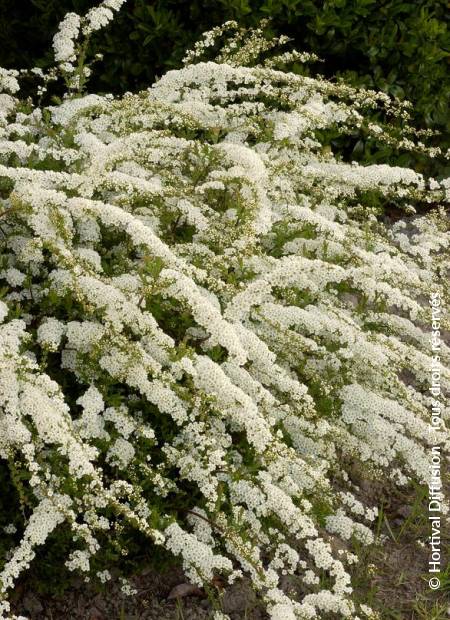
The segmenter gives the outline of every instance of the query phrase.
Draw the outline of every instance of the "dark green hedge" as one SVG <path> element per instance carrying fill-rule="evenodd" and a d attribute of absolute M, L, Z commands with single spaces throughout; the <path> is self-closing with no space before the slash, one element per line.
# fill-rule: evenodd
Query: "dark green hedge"
<path fill-rule="evenodd" d="M 263 17 L 272 17 L 272 33 L 284 33 L 294 37 L 296 48 L 315 52 L 327 62 L 319 70 L 327 75 L 343 74 L 355 83 L 373 87 L 412 100 L 415 105 L 416 120 L 420 125 L 443 129 L 448 126 L 450 33 L 447 25 L 448 17 L 447 0 L 267 0 L 260 2 L 249 0 L 194 0 L 190 2 L 170 0 L 128 0 L 113 25 L 97 35 L 98 51 L 105 53 L 105 61 L 97 69 L 97 76 L 90 88 L 117 93 L 146 87 L 167 69 L 178 66 L 185 50 L 203 31 L 228 19 L 235 19 L 244 25 L 254 25 Z M 0 0 L 0 65 L 8 67 L 46 65 L 50 60 L 51 39 L 59 21 L 67 11 L 74 10 L 81 13 L 98 2 L 91 0 Z"/>

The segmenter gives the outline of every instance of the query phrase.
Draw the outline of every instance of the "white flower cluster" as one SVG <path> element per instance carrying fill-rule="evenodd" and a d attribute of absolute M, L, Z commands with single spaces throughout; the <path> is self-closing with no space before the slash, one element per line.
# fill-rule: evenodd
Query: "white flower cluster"
<path fill-rule="evenodd" d="M 167 537 L 166 542 L 166 547 L 176 555 L 181 555 L 183 559 L 183 564 L 189 578 L 195 583 L 201 585 L 213 578 L 215 570 L 230 572 L 232 571 L 232 562 L 228 559 L 219 555 L 215 555 L 210 547 L 200 541 L 193 535 L 183 531 L 177 523 L 172 523 L 164 532 Z"/>
<path fill-rule="evenodd" d="M 82 29 L 84 34 L 87 35 L 104 27 L 114 18 L 114 12 L 118 12 L 126 0 L 104 0 L 101 4 L 89 10 L 87 14 L 85 15 Z"/>
<path fill-rule="evenodd" d="M 60 23 L 57 33 L 53 36 L 53 48 L 55 60 L 63 71 L 70 74 L 76 71 L 75 63 L 80 52 L 80 45 L 83 45 L 78 41 L 80 33 L 84 35 L 85 39 L 94 32 L 99 30 L 107 25 L 114 18 L 114 12 L 118 11 L 126 0 L 105 0 L 98 5 L 92 8 L 83 17 L 73 12 L 68 13 Z M 85 77 L 90 74 L 90 70 L 87 66 L 83 68 Z M 10 88 L 9 88 L 10 92 L 16 92 Z"/>
<path fill-rule="evenodd" d="M 37 329 L 37 339 L 41 346 L 48 348 L 51 351 L 56 351 L 66 330 L 66 326 L 62 323 L 53 317 L 47 317 Z"/>
<path fill-rule="evenodd" d="M 17 70 L 8 70 L 0 67 L 0 92 L 7 92 L 13 94 L 17 93 L 20 89 L 19 84 L 17 80 L 19 73 Z"/>
<path fill-rule="evenodd" d="M 70 64 L 76 60 L 75 46 L 75 42 L 78 36 L 80 28 L 80 16 L 74 13 L 68 13 L 59 25 L 59 28 L 53 39 L 53 45 L 56 62 Z"/>
<path fill-rule="evenodd" d="M 67 567 L 105 582 L 111 577 L 105 564 L 92 558 L 103 553 L 101 541 L 130 526 L 180 559 L 189 578 L 200 586 L 223 572 L 231 583 L 245 574 L 262 597 L 272 620 L 370 616 L 370 608 L 354 604 L 349 568 L 358 561 L 352 543 L 372 544 L 377 510 L 364 496 L 362 477 L 379 478 L 387 488 L 413 480 L 427 482 L 427 443 L 439 442 L 445 460 L 450 450 L 449 432 L 450 348 L 443 342 L 440 352 L 442 423 L 435 433 L 428 433 L 430 344 L 425 327 L 430 321 L 429 296 L 432 291 L 449 303 L 444 249 L 448 246 L 448 181 L 430 180 L 412 170 L 380 164 L 363 166 L 342 161 L 323 136 L 369 131 L 376 145 L 392 144 L 430 155 L 408 126 L 399 140 L 397 126 L 374 125 L 364 114 L 374 109 L 404 118 L 404 109 L 384 95 L 274 69 L 303 58 L 293 52 L 257 65 L 258 56 L 284 40 L 268 41 L 256 29 L 247 37 L 233 22 L 209 32 L 189 56 L 185 68 L 167 73 L 148 91 L 116 100 L 108 96 L 69 97 L 47 110 L 17 111 L 15 98 L 1 94 L 0 174 L 6 181 L 2 199 L 0 335 L 0 456 L 15 462 L 22 479 L 29 479 L 29 501 L 35 507 L 17 545 L 1 563 L 1 612 L 8 613 L 7 592 L 36 555 L 35 550 L 63 522 L 76 543 L 64 560 Z M 69 73 L 80 50 L 79 35 L 87 37 L 110 21 L 123 0 L 106 0 L 83 17 L 67 14 L 54 40 L 56 60 Z M 429 205 L 429 212 L 388 229 L 372 206 L 376 200 L 405 207 Z M 214 47 L 227 28 L 236 31 L 214 61 L 190 63 Z M 285 575 L 299 576 L 305 596 L 300 602 L 283 591 Z M 21 532 L 20 510 L 5 520 L 5 533 Z M 2 71 L 0 85 L 15 93 L 15 74 Z M 132 595 L 133 587 L 124 581 L 122 591 Z M 442 317 L 442 330 L 449 330 L 448 318 Z"/>

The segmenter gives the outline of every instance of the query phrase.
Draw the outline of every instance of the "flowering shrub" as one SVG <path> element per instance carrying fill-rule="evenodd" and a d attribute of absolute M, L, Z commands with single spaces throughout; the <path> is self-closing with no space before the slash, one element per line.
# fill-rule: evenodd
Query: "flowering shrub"
<path fill-rule="evenodd" d="M 333 1 L 301 0 L 192 0 L 188 3 L 171 0 L 157 0 L 151 4 L 146 0 L 131 0 L 115 20 L 114 26 L 92 41 L 98 51 L 104 52 L 105 60 L 93 77 L 95 90 L 118 93 L 145 88 L 169 68 L 178 67 L 185 50 L 207 29 L 231 19 L 252 27 L 265 17 L 271 17 L 270 30 L 274 35 L 281 33 L 292 36 L 296 45 L 314 52 L 327 61 L 318 69 L 328 75 L 338 74 L 357 84 L 380 89 L 390 94 L 414 101 L 414 113 L 418 123 L 446 131 L 448 144 L 448 93 L 450 86 L 448 63 L 450 52 L 450 32 L 447 19 L 448 3 L 444 0 L 417 0 L 411 3 L 400 0 L 383 0 L 382 6 L 374 0 Z M 53 61 L 48 49 L 52 32 L 67 11 L 82 12 L 94 4 L 91 0 L 36 0 L 24 4 L 11 0 L 3 0 L 0 4 L 0 64 L 10 67 L 21 65 L 47 67 Z M 359 145 L 354 158 L 360 157 L 363 145 Z M 368 147 L 363 155 L 367 164 L 370 155 Z M 309 70 L 298 65 L 292 69 Z"/>
<path fill-rule="evenodd" d="M 55 56 L 71 93 L 61 103 L 44 109 L 17 98 L 17 74 L 3 70 L 1 104 L 1 210 L 0 456 L 7 461 L 22 510 L 5 529 L 12 543 L 0 573 L 3 612 L 8 618 L 8 592 L 53 532 L 63 527 L 71 533 L 66 568 L 106 581 L 109 577 L 106 546 L 126 555 L 130 530 L 179 557 L 190 580 L 207 585 L 218 572 L 230 581 L 248 575 L 273 619 L 352 617 L 372 613 L 353 601 L 349 567 L 358 557 L 333 545 L 334 539 L 371 544 L 377 510 L 365 500 L 350 471 L 360 467 L 361 477 L 382 479 L 386 485 L 429 480 L 427 442 L 441 442 L 444 454 L 450 447 L 446 426 L 429 433 L 429 294 L 447 295 L 444 275 L 448 228 L 443 207 L 449 200 L 449 182 L 427 179 L 412 170 L 385 165 L 359 166 L 332 152 L 328 135 L 365 129 L 376 141 L 438 157 L 439 149 L 428 149 L 407 123 L 407 109 L 382 94 L 300 76 L 278 69 L 309 56 L 293 53 L 275 56 L 269 51 L 284 40 L 266 41 L 259 29 L 246 34 L 230 23 L 207 34 L 186 57 L 186 67 L 165 75 L 147 91 L 122 97 L 77 94 L 88 75 L 78 38 L 105 24 L 122 2 L 107 0 L 83 18 L 68 14 L 55 38 Z M 428 214 L 386 227 L 377 216 L 387 203 L 412 213 L 418 204 L 433 206 Z M 281 574 L 302 574 L 306 595 L 296 601 L 280 588 Z M 404 128 L 368 121 L 366 111 L 404 118 Z M 450 386 L 450 371 L 442 368 L 442 389 Z M 235 31 L 220 48 L 219 39 L 228 28 Z M 450 349 L 443 344 L 441 359 L 449 361 Z M 201 60 L 209 50 L 215 51 L 214 61 Z"/>

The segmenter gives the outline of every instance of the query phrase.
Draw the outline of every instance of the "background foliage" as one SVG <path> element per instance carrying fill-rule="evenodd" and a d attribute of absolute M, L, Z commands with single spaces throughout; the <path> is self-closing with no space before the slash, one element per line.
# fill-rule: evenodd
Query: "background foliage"
<path fill-rule="evenodd" d="M 415 121 L 420 125 L 445 130 L 449 128 L 448 109 L 450 86 L 448 67 L 450 52 L 450 33 L 448 27 L 448 0 L 265 0 L 261 2 L 254 0 L 129 0 L 112 25 L 95 40 L 96 50 L 104 53 L 105 58 L 89 90 L 117 93 L 144 88 L 168 69 L 178 67 L 185 51 L 202 32 L 229 19 L 234 19 L 245 26 L 255 25 L 261 18 L 272 17 L 270 34 L 287 34 L 293 37 L 297 49 L 313 51 L 327 62 L 318 69 L 328 76 L 341 75 L 354 83 L 375 88 L 412 101 L 415 107 Z M 51 63 L 51 40 L 59 22 L 67 11 L 83 12 L 97 3 L 91 0 L 2 0 L 0 8 L 0 65 L 9 68 L 45 66 Z"/>

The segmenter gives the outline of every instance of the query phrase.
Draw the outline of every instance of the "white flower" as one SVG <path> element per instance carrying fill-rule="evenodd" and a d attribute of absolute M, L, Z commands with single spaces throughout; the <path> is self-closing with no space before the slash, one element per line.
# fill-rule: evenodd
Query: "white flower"
<path fill-rule="evenodd" d="M 104 0 L 101 4 L 89 10 L 84 19 L 83 29 L 83 34 L 88 35 L 95 31 L 100 29 L 107 25 L 114 17 L 114 12 L 119 10 L 126 0 Z"/>
<path fill-rule="evenodd" d="M 104 571 L 99 571 L 96 573 L 98 578 L 99 578 L 102 583 L 106 583 L 107 581 L 111 580 L 111 575 L 109 571 L 107 570 L 102 570 Z"/>
<path fill-rule="evenodd" d="M 15 70 L 8 70 L 0 67 L 0 92 L 6 91 L 13 94 L 19 91 L 20 87 L 17 79 L 19 72 Z"/>
<path fill-rule="evenodd" d="M 121 592 L 127 596 L 133 596 L 137 594 L 137 589 L 132 586 L 132 584 L 126 579 L 122 578 L 120 579 L 121 585 Z"/>
<path fill-rule="evenodd" d="M 80 27 L 80 16 L 74 13 L 67 13 L 65 17 L 59 26 L 58 30 L 53 39 L 53 46 L 56 62 L 61 63 L 71 63 L 76 60 L 75 47 L 75 42 L 78 36 Z"/>
<path fill-rule="evenodd" d="M 58 320 L 52 317 L 46 317 L 37 330 L 37 340 L 41 345 L 50 351 L 56 351 L 66 330 L 66 326 Z"/>
<path fill-rule="evenodd" d="M 2 323 L 8 314 L 9 310 L 7 305 L 2 301 L 0 299 L 0 323 Z"/>
<path fill-rule="evenodd" d="M 131 443 L 124 439 L 118 438 L 111 447 L 108 451 L 107 456 L 107 460 L 118 467 L 123 469 L 127 467 L 127 466 L 134 457 L 135 451 Z"/>

